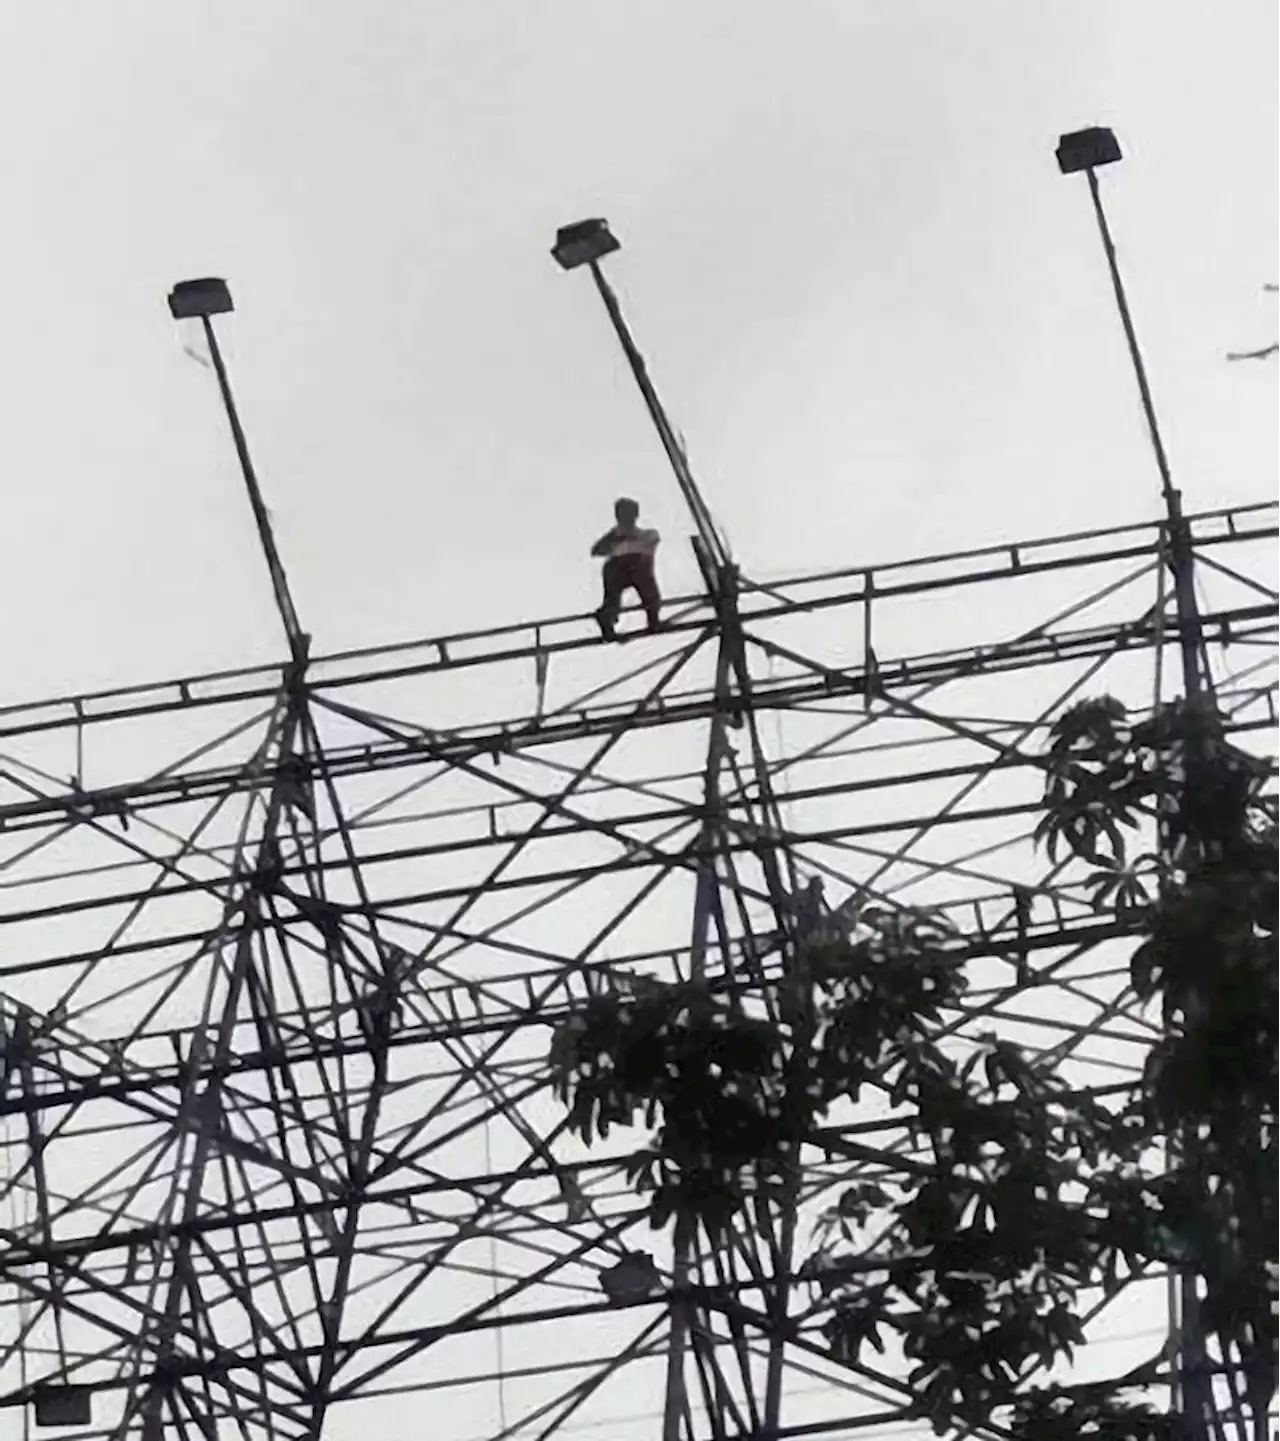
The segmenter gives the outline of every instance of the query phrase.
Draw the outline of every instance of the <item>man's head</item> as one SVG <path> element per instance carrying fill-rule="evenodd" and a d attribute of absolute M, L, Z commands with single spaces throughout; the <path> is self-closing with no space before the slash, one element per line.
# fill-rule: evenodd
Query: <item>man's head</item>
<path fill-rule="evenodd" d="M 615 502 L 614 511 L 616 520 L 622 525 L 631 525 L 635 523 L 639 514 L 639 506 L 634 500 L 627 498 L 620 498 Z"/>

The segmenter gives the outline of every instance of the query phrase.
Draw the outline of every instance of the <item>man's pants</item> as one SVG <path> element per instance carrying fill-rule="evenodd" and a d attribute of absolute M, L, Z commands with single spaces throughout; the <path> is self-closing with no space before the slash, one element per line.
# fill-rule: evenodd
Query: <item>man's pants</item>
<path fill-rule="evenodd" d="M 643 555 L 631 554 L 609 558 L 603 566 L 603 603 L 596 615 L 605 632 L 612 632 L 619 616 L 623 595 L 629 589 L 635 590 L 645 611 L 649 626 L 658 626 L 661 597 L 655 577 L 652 559 Z"/>

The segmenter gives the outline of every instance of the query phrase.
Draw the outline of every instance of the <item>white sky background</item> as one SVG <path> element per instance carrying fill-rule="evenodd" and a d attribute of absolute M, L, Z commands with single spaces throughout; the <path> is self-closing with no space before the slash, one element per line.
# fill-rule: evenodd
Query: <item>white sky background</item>
<path fill-rule="evenodd" d="M 561 274 L 546 253 L 560 223 L 605 214 L 625 244 L 609 269 L 715 511 L 749 573 L 766 577 L 1154 517 L 1159 491 L 1083 178 L 1060 178 L 1052 153 L 1059 133 L 1098 122 L 1117 129 L 1127 161 L 1105 175 L 1106 198 L 1175 471 L 1190 510 L 1269 497 L 1277 471 L 1275 364 L 1226 365 L 1223 354 L 1276 339 L 1278 258 L 1275 5 L 932 3 L 515 3 L 0 4 L 0 134 L 6 135 L 6 223 L 0 229 L 0 391 L 5 403 L 2 703 L 279 658 L 284 649 L 212 376 L 183 355 L 164 298 L 178 278 L 225 274 L 240 310 L 220 331 L 299 606 L 322 652 L 594 607 L 597 568 L 585 555 L 619 493 L 634 494 L 668 539 L 663 568 L 671 591 L 694 585 L 677 493 L 588 279 Z M 934 634 L 926 605 L 899 650 L 928 649 Z"/>
<path fill-rule="evenodd" d="M 175 279 L 214 272 L 230 280 L 240 313 L 224 330 L 246 423 L 303 614 L 323 651 L 594 605 L 595 570 L 584 554 L 618 492 L 634 493 L 671 540 L 664 565 L 672 589 L 693 583 L 676 493 L 587 279 L 560 274 L 546 253 L 559 223 L 604 213 L 627 246 L 611 270 L 716 511 L 749 571 L 795 571 L 1153 515 L 1157 487 L 1083 180 L 1059 177 L 1052 153 L 1059 132 L 1098 122 L 1117 129 L 1128 159 L 1105 177 L 1107 197 L 1175 468 L 1192 509 L 1271 493 L 1276 468 L 1275 365 L 1224 365 L 1224 351 L 1274 340 L 1277 229 L 1276 18 L 1273 4 L 920 4 L 473 3 L 246 6 L 46 3 L 0 7 L 0 128 L 6 148 L 0 389 L 5 409 L 4 691 L 12 698 L 273 658 L 281 651 L 269 594 L 210 374 L 182 356 L 164 299 Z"/>

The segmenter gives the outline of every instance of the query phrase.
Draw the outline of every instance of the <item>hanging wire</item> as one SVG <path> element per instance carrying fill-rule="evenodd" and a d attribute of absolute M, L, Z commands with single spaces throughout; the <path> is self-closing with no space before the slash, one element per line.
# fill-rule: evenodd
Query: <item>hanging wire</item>
<path fill-rule="evenodd" d="M 178 323 L 177 336 L 182 353 L 203 368 L 212 370 L 213 366 L 203 334 L 189 323 Z"/>
<path fill-rule="evenodd" d="M 1230 362 L 1267 359 L 1280 352 L 1280 343 L 1272 343 L 1266 346 L 1248 351 L 1228 352 L 1225 358 Z M 1262 287 L 1263 293 L 1276 293 L 1280 287 L 1269 283 Z"/>

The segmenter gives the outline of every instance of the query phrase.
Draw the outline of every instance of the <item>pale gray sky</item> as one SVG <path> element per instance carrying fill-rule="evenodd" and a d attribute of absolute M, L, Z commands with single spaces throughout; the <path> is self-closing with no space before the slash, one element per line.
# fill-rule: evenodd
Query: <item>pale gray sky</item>
<path fill-rule="evenodd" d="M 618 491 L 633 492 L 672 539 L 684 531 L 676 496 L 586 279 L 561 275 L 546 253 L 559 222 L 604 213 L 627 246 L 611 270 L 707 491 L 744 564 L 759 572 L 793 571 L 1153 513 L 1154 480 L 1083 182 L 1060 179 L 1051 154 L 1059 132 L 1095 122 L 1114 126 L 1129 156 L 1105 186 L 1174 464 L 1192 507 L 1270 491 L 1275 473 L 1275 366 L 1224 366 L 1225 350 L 1275 337 L 1276 221 L 1275 7 L 1264 0 L 1219 3 L 746 3 L 272 3 L 46 3 L 0 6 L 0 123 L 7 138 L 0 385 L 6 400 L 6 613 L 24 618 L 5 649 L 6 691 L 17 696 L 271 657 L 278 649 L 269 598 L 210 377 L 181 354 L 163 299 L 174 279 L 213 272 L 230 279 L 241 312 L 225 329 L 244 415 L 304 615 L 325 650 L 594 604 L 595 575 L 582 553 Z M 667 547 L 669 584 L 693 580 L 684 546 Z"/>
<path fill-rule="evenodd" d="M 1276 14 L 1271 3 L 823 3 L 376 3 L 372 4 L 0 3 L 0 133 L 8 136 L 0 373 L 6 423 L 5 701 L 279 658 L 278 626 L 211 376 L 183 354 L 164 297 L 178 278 L 226 275 L 241 310 L 222 328 L 242 409 L 302 614 L 323 652 L 591 608 L 598 577 L 585 553 L 619 492 L 633 493 L 668 539 L 663 567 L 671 590 L 694 584 L 677 495 L 588 280 L 557 270 L 547 252 L 559 223 L 605 214 L 625 244 L 609 269 L 716 513 L 749 573 L 767 577 L 1155 517 L 1159 493 L 1083 179 L 1061 179 L 1052 154 L 1060 132 L 1096 123 L 1114 126 L 1128 156 L 1103 182 L 1172 460 L 1190 510 L 1274 495 L 1277 456 L 1274 364 L 1226 365 L 1224 353 L 1275 339 L 1277 258 Z M 972 605 L 919 607 L 895 637 L 899 652 L 949 645 L 979 614 Z M 463 679 L 443 704 L 475 718 L 489 698 Z M 467 1421 L 472 1435 L 495 1425 L 487 1393 Z M 355 1410 L 335 1419 L 334 1436 L 367 1434 Z M 564 668 L 583 677 L 607 662 L 595 651 Z M 613 1411 L 648 1417 L 652 1395 Z M 363 1415 L 417 1416 L 393 1403 Z M 1030 687 L 1007 710 L 1031 714 Z"/>

